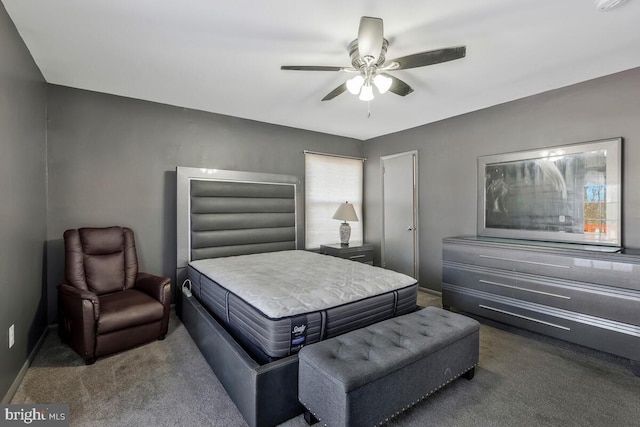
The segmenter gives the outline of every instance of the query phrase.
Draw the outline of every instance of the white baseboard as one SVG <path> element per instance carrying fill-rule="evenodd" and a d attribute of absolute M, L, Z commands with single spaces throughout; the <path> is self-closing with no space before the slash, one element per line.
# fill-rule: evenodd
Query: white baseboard
<path fill-rule="evenodd" d="M 26 360 L 23 365 L 6 394 L 3 398 L 1 404 L 9 404 L 19 387 L 26 374 L 28 369 L 31 365 L 35 357 L 42 346 L 49 332 L 50 326 L 48 326 L 44 331 Z"/>

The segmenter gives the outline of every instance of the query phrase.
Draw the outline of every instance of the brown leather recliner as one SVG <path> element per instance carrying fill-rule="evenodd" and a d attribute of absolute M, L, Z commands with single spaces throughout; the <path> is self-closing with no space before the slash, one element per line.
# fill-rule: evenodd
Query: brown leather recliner
<path fill-rule="evenodd" d="M 104 228 L 84 228 L 67 230 L 64 234 L 65 258 L 65 283 L 58 286 L 62 312 L 60 329 L 64 340 L 90 365 L 97 358 L 158 339 L 164 339 L 168 329 L 171 296 L 170 279 L 139 272 L 133 230 L 117 226 Z"/>

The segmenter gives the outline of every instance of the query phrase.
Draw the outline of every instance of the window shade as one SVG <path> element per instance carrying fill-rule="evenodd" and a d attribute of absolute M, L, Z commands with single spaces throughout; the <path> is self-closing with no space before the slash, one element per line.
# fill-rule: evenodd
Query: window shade
<path fill-rule="evenodd" d="M 350 242 L 363 241 L 362 197 L 363 181 L 363 161 L 359 159 L 346 158 L 320 154 L 305 153 L 305 240 L 307 249 L 317 249 L 322 244 L 340 243 L 339 228 L 341 221 L 332 218 L 341 203 L 348 202 L 353 204 L 359 221 L 349 223 L 352 229 Z"/>

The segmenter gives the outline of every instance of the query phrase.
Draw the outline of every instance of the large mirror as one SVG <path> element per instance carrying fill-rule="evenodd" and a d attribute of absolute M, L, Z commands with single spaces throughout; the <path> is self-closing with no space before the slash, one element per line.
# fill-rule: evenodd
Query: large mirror
<path fill-rule="evenodd" d="M 621 246 L 621 138 L 519 152 L 478 157 L 478 235 L 486 236 L 567 242 L 614 246 Z"/>

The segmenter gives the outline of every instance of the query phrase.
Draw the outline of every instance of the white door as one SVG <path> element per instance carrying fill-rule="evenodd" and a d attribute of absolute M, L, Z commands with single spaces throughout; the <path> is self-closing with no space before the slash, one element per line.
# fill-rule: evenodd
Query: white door
<path fill-rule="evenodd" d="M 381 157 L 383 226 L 382 235 L 382 263 L 383 267 L 411 276 L 418 279 L 418 232 L 417 167 L 417 151 L 410 152 Z"/>

